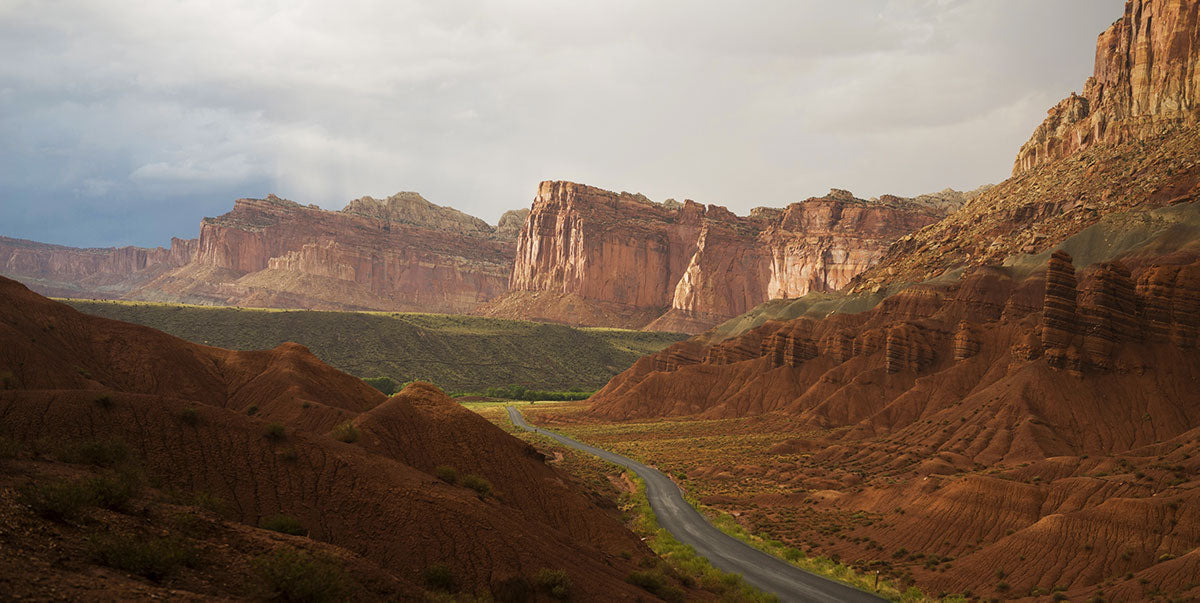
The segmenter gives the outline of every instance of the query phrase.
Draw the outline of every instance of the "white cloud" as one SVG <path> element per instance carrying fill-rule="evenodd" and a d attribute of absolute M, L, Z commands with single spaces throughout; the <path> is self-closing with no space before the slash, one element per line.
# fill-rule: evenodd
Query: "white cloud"
<path fill-rule="evenodd" d="M 235 197 L 274 193 L 339 209 L 349 198 L 411 190 L 493 221 L 508 208 L 526 205 L 539 179 L 571 179 L 649 194 L 728 204 L 735 211 L 801 199 L 837 185 L 864 195 L 918 192 L 999 180 L 1007 174 L 1013 154 L 1054 101 L 1082 84 L 1088 73 L 1096 34 L 1121 13 L 1122 0 L 1043 0 L 695 1 L 587 0 L 575 2 L 491 0 L 325 2 L 169 1 L 0 2 L 0 138 L 0 220 L 15 236 L 54 236 L 67 243 L 106 231 L 85 225 L 45 224 L 24 206 L 34 203 L 67 213 L 80 195 L 108 199 L 113 231 L 134 229 L 133 241 L 156 242 L 194 230 L 200 212 L 219 213 Z M 131 222 L 115 208 L 134 207 L 147 219 Z"/>

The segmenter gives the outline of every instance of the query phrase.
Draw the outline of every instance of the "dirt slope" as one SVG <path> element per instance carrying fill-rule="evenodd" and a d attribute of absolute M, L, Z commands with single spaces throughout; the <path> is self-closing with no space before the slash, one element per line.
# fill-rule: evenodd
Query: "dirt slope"
<path fill-rule="evenodd" d="M 336 372 L 294 343 L 263 352 L 235 352 L 191 344 L 147 328 L 85 315 L 36 295 L 14 281 L 0 280 L 0 376 L 0 435 L 24 449 L 45 442 L 52 461 L 56 450 L 86 440 L 121 440 L 134 452 L 149 477 L 163 488 L 210 495 L 224 501 L 231 518 L 251 525 L 279 512 L 299 519 L 312 539 L 335 545 L 362 557 L 406 583 L 423 584 L 423 572 L 434 564 L 446 564 L 463 590 L 485 595 L 509 577 L 531 578 L 541 568 L 566 569 L 577 592 L 606 592 L 619 599 L 646 595 L 623 580 L 652 554 L 610 514 L 574 491 L 528 447 L 472 413 L 461 410 L 436 389 L 417 385 L 389 400 L 355 378 Z M 440 481 L 428 472 L 438 464 L 481 475 L 494 484 L 493 494 L 481 499 L 472 490 Z M 358 443 L 336 441 L 329 431 L 348 420 L 360 426 Z"/>

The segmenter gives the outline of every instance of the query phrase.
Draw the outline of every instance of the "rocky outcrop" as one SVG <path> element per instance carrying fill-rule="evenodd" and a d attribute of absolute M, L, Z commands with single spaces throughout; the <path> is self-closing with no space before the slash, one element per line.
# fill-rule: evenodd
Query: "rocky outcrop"
<path fill-rule="evenodd" d="M 1077 295 L 1075 272 L 1071 256 L 1063 251 L 1056 251 L 1052 255 L 1047 268 L 1043 313 L 1042 344 L 1045 349 L 1065 348 L 1071 344 L 1077 332 L 1076 317 Z"/>
<path fill-rule="evenodd" d="M 354 200 L 341 212 L 332 212 L 271 196 L 265 199 L 240 199 L 228 214 L 203 220 L 195 261 L 158 278 L 129 294 L 130 298 L 212 304 L 331 309 L 410 310 L 463 313 L 505 292 L 514 247 L 511 241 L 484 222 L 450 208 L 436 206 L 415 193 L 400 193 L 382 201 L 366 197 Z"/>
<path fill-rule="evenodd" d="M 1200 106 L 1200 5 L 1193 1 L 1167 0 L 1127 0 L 1124 16 L 1098 37 L 1094 73 L 1087 81 L 1082 95 L 1073 94 L 1051 109 L 1047 118 L 1020 151 L 1015 161 L 1013 174 L 1017 175 L 1093 145 L 1120 143 L 1180 123 L 1196 123 Z"/>
<path fill-rule="evenodd" d="M 1194 348 L 1200 296 L 1200 260 L 1194 251 L 1182 255 L 1139 260 L 1132 269 L 1122 262 L 1105 262 L 1088 267 L 1077 282 L 1071 255 L 1061 251 L 1051 254 L 1042 271 L 1019 281 L 1003 268 L 965 271 L 958 281 L 905 290 L 865 312 L 769 322 L 731 338 L 708 343 L 700 336 L 673 346 L 640 362 L 614 379 L 592 398 L 594 414 L 614 420 L 680 414 L 725 417 L 780 411 L 794 414 L 823 427 L 849 425 L 872 416 L 889 421 L 895 419 L 888 405 L 898 401 L 943 400 L 947 405 L 978 388 L 998 392 L 1017 391 L 1046 400 L 1076 396 L 1077 383 L 1117 382 L 1129 375 L 1141 385 L 1120 385 L 1123 395 L 1133 395 L 1137 386 L 1149 389 L 1136 395 L 1178 397 L 1182 377 L 1191 388 L 1189 373 L 1155 372 L 1154 362 L 1200 363 Z M 1034 305 L 1032 312 L 999 312 L 1006 298 Z M 1041 298 L 1026 302 L 1031 291 L 1045 291 Z M 992 384 L 1012 378 L 1012 386 Z M 1066 376 L 1080 380 L 1064 386 Z"/>
<path fill-rule="evenodd" d="M 0 237 L 0 275 L 20 280 L 41 294 L 64 297 L 117 298 L 168 270 L 187 264 L 196 252 L 197 240 L 172 238 L 170 248 L 144 248 L 131 246 L 116 248 L 75 248 L 4 237 Z"/>
<path fill-rule="evenodd" d="M 880 258 L 897 237 L 932 223 L 963 202 L 963 195 L 950 190 L 918 201 L 890 196 L 867 201 L 840 190 L 779 209 L 757 208 L 744 218 L 716 205 L 702 206 L 692 201 L 655 203 L 640 195 L 614 192 L 568 182 L 543 182 L 518 242 L 509 295 L 532 301 L 525 291 L 569 295 L 573 301 L 605 308 L 604 316 L 616 311 L 631 317 L 649 311 L 663 314 L 645 328 L 696 333 L 768 300 L 802 296 L 810 291 L 836 291 Z M 508 304 L 501 300 L 480 310 L 488 315 L 535 316 L 544 319 L 577 323 L 601 312 L 575 310 L 559 315 L 536 303 Z M 556 296 L 544 301 L 563 306 Z"/>

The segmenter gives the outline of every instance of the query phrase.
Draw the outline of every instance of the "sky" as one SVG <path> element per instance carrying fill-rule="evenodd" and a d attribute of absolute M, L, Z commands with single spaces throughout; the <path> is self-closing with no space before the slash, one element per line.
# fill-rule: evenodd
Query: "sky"
<path fill-rule="evenodd" d="M 167 245 L 171 236 L 196 237 L 201 218 L 227 212 L 236 198 L 276 195 L 339 210 L 351 199 L 412 191 L 495 223 L 502 211 L 529 206 L 541 180 L 573 180 L 613 190 L 724 205 L 742 215 L 757 206 L 781 206 L 842 187 L 864 198 L 888 193 L 909 196 L 951 187 L 963 190 L 1006 179 L 1017 150 L 1058 100 L 1081 88 L 1092 71 L 1096 36 L 1122 14 L 1123 0 L 746 0 L 346 1 L 0 0 L 0 235 L 78 246 Z"/>

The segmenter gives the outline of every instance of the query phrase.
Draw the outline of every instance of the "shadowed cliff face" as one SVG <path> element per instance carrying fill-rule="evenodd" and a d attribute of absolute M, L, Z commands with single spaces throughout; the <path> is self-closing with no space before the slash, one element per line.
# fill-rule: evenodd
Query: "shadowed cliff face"
<path fill-rule="evenodd" d="M 647 314 L 662 314 L 645 328 L 669 331 L 697 332 L 767 300 L 839 289 L 858 273 L 875 263 L 893 239 L 935 221 L 961 201 L 961 197 L 920 202 L 892 197 L 867 202 L 841 190 L 780 209 L 761 208 L 742 218 L 717 205 L 702 206 L 691 201 L 656 204 L 639 195 L 612 192 L 570 182 L 543 182 L 518 242 L 509 298 L 481 309 L 484 314 L 522 316 L 577 323 L 593 316 L 619 315 L 632 322 Z"/>
<path fill-rule="evenodd" d="M 1113 144 L 1143 137 L 1177 123 L 1196 124 L 1200 107 L 1200 4 L 1174 0 L 1128 0 L 1124 15 L 1098 38 L 1094 74 L 1086 82 L 1082 96 L 1074 94 L 1051 109 L 1047 118 L 1020 151 L 1014 164 L 1014 176 L 1096 144 Z"/>

